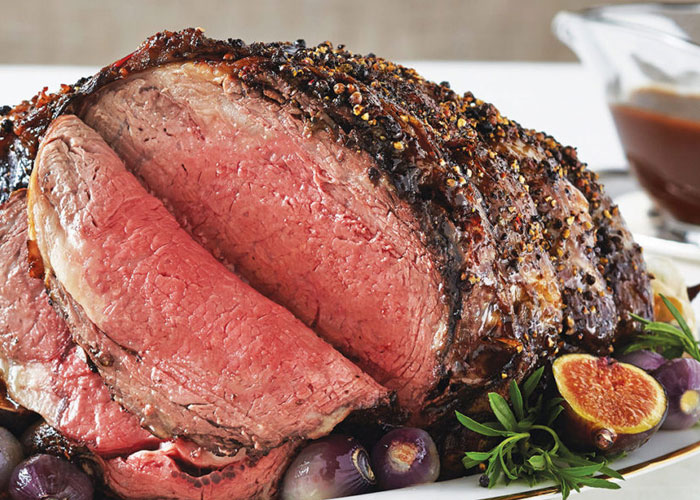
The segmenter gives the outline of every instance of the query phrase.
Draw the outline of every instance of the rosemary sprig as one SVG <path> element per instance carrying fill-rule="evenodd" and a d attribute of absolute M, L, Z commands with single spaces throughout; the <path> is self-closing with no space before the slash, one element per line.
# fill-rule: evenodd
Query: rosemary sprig
<path fill-rule="evenodd" d="M 499 422 L 493 423 L 480 423 L 458 412 L 457 417 L 461 424 L 476 433 L 490 437 L 503 439 L 488 452 L 466 452 L 462 461 L 465 468 L 481 467 L 485 470 L 479 484 L 493 488 L 502 476 L 506 484 L 517 479 L 523 479 L 531 485 L 551 479 L 559 486 L 563 499 L 567 498 L 572 490 L 579 491 L 582 486 L 612 489 L 621 488 L 618 484 L 602 478 L 594 477 L 598 472 L 613 478 L 623 479 L 621 475 L 607 466 L 608 461 L 593 454 L 577 454 L 567 448 L 551 425 L 562 410 L 562 398 L 554 398 L 545 402 L 540 394 L 532 405 L 533 394 L 543 374 L 544 366 L 525 380 L 521 388 L 512 380 L 509 387 L 510 405 L 497 393 L 488 393 L 490 407 Z"/>
<path fill-rule="evenodd" d="M 634 319 L 643 325 L 643 333 L 638 334 L 633 341 L 622 349 L 622 354 L 640 350 L 650 350 L 658 352 L 668 359 L 679 357 L 686 353 L 700 362 L 700 350 L 698 346 L 698 342 L 678 309 L 663 295 L 659 296 L 680 327 L 668 323 L 660 322 L 653 322 L 636 315 L 631 315 Z"/>

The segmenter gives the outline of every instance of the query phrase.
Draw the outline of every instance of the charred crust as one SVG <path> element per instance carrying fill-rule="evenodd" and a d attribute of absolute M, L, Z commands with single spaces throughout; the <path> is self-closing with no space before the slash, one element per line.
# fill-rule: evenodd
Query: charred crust
<path fill-rule="evenodd" d="M 55 429 L 43 421 L 39 421 L 27 431 L 23 443 L 28 455 L 39 453 L 46 453 L 71 460 L 74 460 L 84 455 L 90 455 L 87 448 L 71 441 L 66 438 Z"/>
<path fill-rule="evenodd" d="M 653 303 L 649 278 L 640 246 L 635 243 L 624 222 L 618 209 L 605 193 L 596 173 L 587 169 L 585 164 L 579 161 L 575 149 L 568 146 L 562 146 L 549 136 L 531 131 L 523 131 L 523 136 L 540 142 L 553 158 L 561 159 L 562 173 L 585 197 L 589 203 L 589 210 L 594 227 L 596 243 L 595 251 L 601 271 L 616 303 L 621 320 L 617 325 L 616 342 L 624 342 L 634 330 L 634 323 L 628 314 L 633 313 L 649 319 L 653 318 Z"/>

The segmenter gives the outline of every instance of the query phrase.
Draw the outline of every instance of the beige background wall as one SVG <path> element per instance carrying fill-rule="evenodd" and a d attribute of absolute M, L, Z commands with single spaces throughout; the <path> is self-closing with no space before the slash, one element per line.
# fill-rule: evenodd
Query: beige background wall
<path fill-rule="evenodd" d="M 252 41 L 292 40 L 299 38 L 315 43 L 325 40 L 343 43 L 356 52 L 374 52 L 385 57 L 400 60 L 432 59 L 517 60 L 573 60 L 573 55 L 550 34 L 552 16 L 560 9 L 575 9 L 600 3 L 588 0 L 294 0 L 287 1 L 256 0 L 0 0 L 0 63 L 78 64 L 103 65 L 129 52 L 148 35 L 163 29 L 177 29 L 189 26 L 201 26 L 212 37 L 232 37 Z"/>

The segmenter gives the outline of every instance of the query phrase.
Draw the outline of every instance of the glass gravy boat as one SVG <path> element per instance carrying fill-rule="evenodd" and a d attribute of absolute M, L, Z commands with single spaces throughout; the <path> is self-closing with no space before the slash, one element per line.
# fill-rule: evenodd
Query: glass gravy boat
<path fill-rule="evenodd" d="M 640 183 L 664 216 L 665 223 L 685 232 L 700 232 L 700 3 L 688 4 L 634 4 L 599 7 L 578 12 L 561 12 L 554 18 L 553 29 L 558 38 L 570 47 L 586 65 L 594 69 L 604 80 L 607 98 L 627 158 Z"/>

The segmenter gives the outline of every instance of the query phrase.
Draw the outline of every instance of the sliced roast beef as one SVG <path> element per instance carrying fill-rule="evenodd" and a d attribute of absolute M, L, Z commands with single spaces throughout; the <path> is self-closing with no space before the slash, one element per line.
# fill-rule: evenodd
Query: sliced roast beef
<path fill-rule="evenodd" d="M 26 190 L 22 189 L 14 193 L 10 199 L 0 206 L 1 213 L 0 222 L 0 277 L 3 284 L 0 295 L 0 352 L 6 357 L 20 362 L 29 361 L 47 361 L 61 357 L 71 346 L 69 331 L 47 302 L 45 290 L 40 280 L 31 279 L 29 275 L 29 259 L 27 247 L 27 217 Z"/>
<path fill-rule="evenodd" d="M 193 236 L 258 290 L 287 308 L 388 388 L 397 390 L 400 402 L 409 410 L 419 410 L 435 382 L 440 353 L 448 343 L 449 305 L 442 299 L 439 257 L 421 241 L 420 226 L 409 206 L 397 200 L 390 190 L 376 186 L 366 173 L 375 166 L 369 155 L 346 148 L 326 130 L 309 131 L 309 125 L 298 117 L 300 109 L 281 94 L 290 92 L 282 81 L 276 82 L 277 101 L 246 87 L 239 78 L 211 65 L 186 63 L 162 66 L 107 87 L 85 102 L 82 113 L 87 124 L 98 131 L 153 194 L 160 197 Z"/>
<path fill-rule="evenodd" d="M 520 230 L 524 233 L 535 210 L 524 189 L 485 170 L 461 194 L 466 215 L 453 222 L 435 203 L 417 207 L 401 200 L 393 186 L 378 181 L 379 167 L 374 159 L 345 145 L 352 140 L 338 124 L 347 108 L 322 109 L 318 102 L 296 90 L 253 58 L 234 65 L 174 64 L 143 72 L 105 87 L 84 101 L 78 113 L 103 136 L 150 191 L 160 197 L 196 239 L 264 294 L 283 304 L 383 384 L 397 391 L 399 401 L 415 423 L 433 423 L 437 413 L 447 413 L 441 400 L 465 402 L 465 393 L 473 394 L 491 380 L 501 381 L 511 373 L 524 373 L 553 345 L 561 322 L 561 303 L 550 262 L 543 260 L 541 247 L 522 248 L 519 266 L 508 266 L 515 259 L 510 248 L 524 241 L 503 216 L 525 218 Z M 355 100 L 353 111 L 373 104 L 393 110 L 397 123 L 412 110 L 399 107 L 398 99 L 381 101 L 371 87 L 355 80 L 334 85 L 332 92 L 343 105 Z M 423 129 L 424 168 L 440 168 L 440 136 Z M 451 391 L 443 395 L 435 392 L 449 376 L 454 383 Z M 521 216 L 507 210 L 510 205 L 519 206 Z M 368 129 L 352 130 L 356 135 L 374 133 Z M 389 145 L 395 154 L 404 142 Z M 460 300 L 460 286 L 470 289 Z M 487 202 L 477 188 L 484 192 L 490 186 Z M 454 397 L 460 384 L 463 397 Z M 469 238 L 460 236 L 460 230 L 469 232 Z M 409 124 L 406 134 L 416 135 Z M 481 353 L 478 361 L 469 353 Z"/>
<path fill-rule="evenodd" d="M 186 234 L 158 200 L 147 194 L 103 140 L 74 116 L 69 115 L 55 120 L 40 149 L 29 193 L 30 225 L 58 303 L 66 313 L 76 341 L 86 347 L 116 398 L 159 436 L 184 436 L 217 453 L 229 454 L 241 447 L 268 449 L 290 440 L 318 437 L 327 433 L 354 409 L 373 406 L 385 397 L 386 391 L 315 335 L 286 310 L 264 298 L 232 274 Z"/>
<path fill-rule="evenodd" d="M 83 351 L 73 343 L 66 325 L 50 306 L 41 280 L 30 278 L 27 249 L 27 215 L 25 190 L 19 190 L 0 209 L 2 224 L 0 228 L 0 333 L 0 371 L 14 400 L 40 414 L 59 434 L 39 435 L 38 450 L 72 456 L 71 449 L 86 448 L 79 456 L 99 466 L 98 473 L 106 486 L 126 499 L 168 498 L 190 500 L 267 498 L 272 495 L 293 449 L 291 445 L 272 450 L 269 455 L 258 460 L 249 460 L 244 453 L 234 459 L 213 458 L 204 450 L 182 441 L 162 442 L 141 428 L 137 419 L 113 401 L 100 376 L 89 368 Z M 56 449 L 56 437 L 73 444 L 67 450 L 65 444 Z"/>

